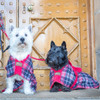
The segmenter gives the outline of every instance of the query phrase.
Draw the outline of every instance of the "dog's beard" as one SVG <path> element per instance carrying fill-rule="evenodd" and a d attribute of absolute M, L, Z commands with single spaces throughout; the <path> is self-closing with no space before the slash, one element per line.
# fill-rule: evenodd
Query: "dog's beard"
<path fill-rule="evenodd" d="M 11 45 L 10 49 L 9 50 L 9 51 L 12 56 L 20 61 L 26 58 L 28 54 L 29 55 L 30 54 L 32 49 L 31 50 L 31 45 L 29 43 L 25 44 L 21 44 L 17 43 L 15 45 Z M 18 46 L 18 44 L 19 44 L 19 45 Z"/>
<path fill-rule="evenodd" d="M 17 47 L 21 49 L 22 47 L 22 49 L 27 47 L 27 43 L 23 42 L 25 43 L 18 43 Z"/>
<path fill-rule="evenodd" d="M 15 48 L 16 52 L 26 52 L 28 49 L 28 44 L 24 42 L 25 43 L 20 43 L 16 44 Z"/>

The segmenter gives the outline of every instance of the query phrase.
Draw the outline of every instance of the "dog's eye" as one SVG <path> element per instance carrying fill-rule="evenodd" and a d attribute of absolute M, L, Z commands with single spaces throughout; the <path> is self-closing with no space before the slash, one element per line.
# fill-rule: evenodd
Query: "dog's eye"
<path fill-rule="evenodd" d="M 20 34 L 16 34 L 16 37 L 20 36 L 18 35 Z"/>
<path fill-rule="evenodd" d="M 24 35 L 27 37 L 27 34 Z"/>

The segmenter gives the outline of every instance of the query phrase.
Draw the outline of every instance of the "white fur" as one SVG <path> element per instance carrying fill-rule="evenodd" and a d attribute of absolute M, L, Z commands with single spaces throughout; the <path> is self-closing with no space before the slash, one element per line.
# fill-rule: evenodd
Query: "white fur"
<path fill-rule="evenodd" d="M 28 54 L 29 55 L 30 54 L 32 50 L 33 40 L 32 25 L 27 26 L 29 27 L 23 28 L 15 28 L 12 26 L 10 27 L 10 31 L 9 35 L 10 39 L 9 41 L 10 47 L 9 52 L 11 56 L 14 56 L 12 57 L 20 61 L 26 58 Z M 13 93 L 13 88 L 15 79 L 20 80 L 18 81 L 23 80 L 24 82 L 24 87 L 23 85 L 24 93 L 27 94 L 33 94 L 35 93 L 31 91 L 33 90 L 31 90 L 29 81 L 25 79 L 18 75 L 15 75 L 9 78 L 7 78 L 7 89 L 2 93 L 6 93 L 8 94 Z M 25 43 L 26 45 L 23 44 L 19 45 L 21 43 L 20 38 L 21 38 L 23 37 L 25 39 Z M 15 36 L 18 34 L 18 37 Z M 27 34 L 27 36 L 24 35 Z"/>
<path fill-rule="evenodd" d="M 30 26 L 27 27 L 22 29 L 18 28 L 12 29 L 14 30 L 10 33 L 9 38 L 10 36 L 10 41 L 9 42 L 10 46 L 9 53 L 15 58 L 20 61 L 27 57 L 27 55 L 31 53 L 32 49 L 33 41 L 33 34 L 29 31 L 28 27 L 32 27 Z M 19 42 L 20 44 L 20 38 L 23 37 L 25 38 L 25 42 L 27 43 L 27 46 L 24 48 L 19 47 L 17 46 Z M 17 38 L 16 35 L 19 34 L 19 35 Z M 25 34 L 27 34 L 27 37 L 25 37 Z"/>

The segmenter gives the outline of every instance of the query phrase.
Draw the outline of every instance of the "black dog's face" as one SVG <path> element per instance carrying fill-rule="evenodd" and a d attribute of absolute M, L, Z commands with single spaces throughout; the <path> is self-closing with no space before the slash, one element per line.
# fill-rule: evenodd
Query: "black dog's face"
<path fill-rule="evenodd" d="M 48 65 L 49 66 L 56 70 L 59 70 L 60 69 L 68 63 L 67 52 L 66 47 L 66 43 L 64 40 L 63 43 L 62 42 L 61 46 L 56 46 L 54 42 L 52 40 L 51 42 L 51 46 L 50 50 L 49 50 L 47 55 L 46 62 Z"/>

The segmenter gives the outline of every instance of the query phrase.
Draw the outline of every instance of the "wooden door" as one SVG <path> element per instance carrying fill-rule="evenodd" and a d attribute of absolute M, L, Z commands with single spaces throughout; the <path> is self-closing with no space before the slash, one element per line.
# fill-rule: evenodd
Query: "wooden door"
<path fill-rule="evenodd" d="M 20 27 L 25 26 L 31 23 L 32 23 L 33 31 L 34 35 L 33 38 L 34 38 L 33 42 L 33 46 L 31 56 L 38 58 L 45 59 L 48 51 L 50 48 L 50 44 L 51 40 L 55 41 L 56 45 L 61 45 L 62 41 L 66 41 L 67 45 L 68 55 L 69 60 L 71 61 L 74 66 L 81 67 L 83 71 L 89 74 L 91 74 L 92 66 L 91 67 L 91 62 L 90 41 L 89 22 L 89 0 L 12 0 L 1 0 L 0 3 L 3 2 L 2 9 L 0 4 L 0 10 L 5 9 L 4 11 L 7 11 L 7 15 L 10 17 L 4 16 L 6 19 L 5 21 L 7 25 L 6 28 L 8 29 L 9 22 L 15 25 Z M 44 63 L 46 62 L 40 61 L 32 60 L 33 62 L 35 75 L 38 83 L 37 90 L 49 90 L 49 74 L 50 68 Z M 6 55 L 0 58 L 4 58 L 6 62 L 7 61 L 8 54 L 4 54 Z M 10 5 L 10 2 L 12 2 L 12 5 Z M 6 63 L 2 66 L 4 67 Z M 2 70 L 0 70 L 1 73 L 2 71 Z M 4 73 L 4 70 L 3 69 L 3 73 Z M 4 75 L 1 76 L 5 77 Z M 1 62 L 3 61 L 1 60 L 0 60 Z M 7 6 L 6 4 L 7 2 Z"/>
<path fill-rule="evenodd" d="M 81 67 L 83 71 L 89 74 L 91 74 L 90 57 L 89 37 L 88 18 L 88 0 L 29 0 L 23 0 L 19 1 L 19 27 L 29 25 L 27 24 L 32 23 L 33 27 L 34 39 L 34 43 L 32 52 L 32 56 L 35 57 L 40 58 L 44 58 L 45 60 L 48 51 L 50 48 L 50 44 L 51 40 L 55 41 L 56 45 L 61 45 L 62 41 L 66 41 L 67 44 L 68 56 L 70 60 L 74 66 Z M 35 69 L 35 73 L 37 78 L 38 84 L 38 90 L 45 90 L 49 89 L 49 69 L 45 63 L 46 62 L 33 60 L 33 62 Z M 31 6 L 33 10 L 30 11 L 30 9 L 28 10 Z"/>

